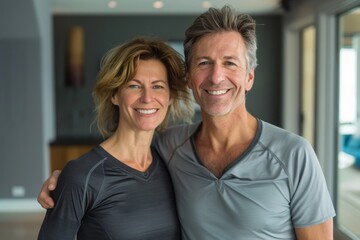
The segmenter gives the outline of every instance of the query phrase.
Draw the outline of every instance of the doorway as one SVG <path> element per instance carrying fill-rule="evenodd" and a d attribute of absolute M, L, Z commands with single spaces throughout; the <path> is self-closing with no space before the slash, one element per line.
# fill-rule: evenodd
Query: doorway
<path fill-rule="evenodd" d="M 301 32 L 301 46 L 302 50 L 301 73 L 301 88 L 300 101 L 301 105 L 300 110 L 300 134 L 307 139 L 314 148 L 315 141 L 314 137 L 315 125 L 315 94 L 316 90 L 315 77 L 315 72 L 316 34 L 315 26 L 311 25 L 304 28 Z"/>
<path fill-rule="evenodd" d="M 338 28 L 339 32 L 338 39 L 339 72 L 338 93 L 339 98 L 338 125 L 338 138 L 339 148 L 337 168 L 337 224 L 344 232 L 355 239 L 360 239 L 360 144 L 360 7 L 359 7 L 338 15 Z"/>

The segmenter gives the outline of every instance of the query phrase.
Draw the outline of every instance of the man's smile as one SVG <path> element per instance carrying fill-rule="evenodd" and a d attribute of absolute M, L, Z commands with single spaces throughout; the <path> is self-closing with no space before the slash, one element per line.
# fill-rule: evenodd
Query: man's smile
<path fill-rule="evenodd" d="M 215 96 L 219 95 L 222 95 L 228 92 L 230 90 L 205 90 L 208 94 L 213 95 L 217 95 Z"/>

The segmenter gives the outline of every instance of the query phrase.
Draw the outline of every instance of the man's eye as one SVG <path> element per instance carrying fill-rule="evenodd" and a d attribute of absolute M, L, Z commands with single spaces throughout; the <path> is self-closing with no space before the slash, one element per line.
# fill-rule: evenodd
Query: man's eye
<path fill-rule="evenodd" d="M 200 67 L 201 66 L 208 65 L 210 63 L 207 61 L 201 61 L 203 62 L 199 62 Z"/>
<path fill-rule="evenodd" d="M 232 62 L 226 62 L 225 65 L 234 66 L 236 66 L 236 63 Z"/>
<path fill-rule="evenodd" d="M 161 85 L 155 85 L 154 84 L 153 89 L 162 89 L 165 87 Z"/>

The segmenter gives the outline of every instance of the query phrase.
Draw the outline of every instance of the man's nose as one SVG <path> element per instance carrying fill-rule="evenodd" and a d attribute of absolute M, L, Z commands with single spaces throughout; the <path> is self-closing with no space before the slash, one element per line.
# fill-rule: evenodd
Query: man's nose
<path fill-rule="evenodd" d="M 211 80 L 213 84 L 218 84 L 225 79 L 225 74 L 223 66 L 222 66 L 219 64 L 214 64 L 212 68 L 211 76 Z"/>

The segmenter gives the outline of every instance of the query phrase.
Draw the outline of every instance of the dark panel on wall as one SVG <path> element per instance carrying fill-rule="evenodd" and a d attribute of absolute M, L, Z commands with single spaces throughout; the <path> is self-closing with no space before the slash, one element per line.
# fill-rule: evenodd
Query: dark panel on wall
<path fill-rule="evenodd" d="M 247 99 L 247 109 L 253 114 L 264 120 L 281 127 L 281 104 L 282 96 L 281 98 L 282 68 L 282 16 L 273 16 L 265 17 L 258 16 L 256 18 L 257 26 L 257 30 L 258 49 L 257 54 L 258 62 L 258 66 L 255 72 L 255 80 L 253 88 L 248 94 Z"/>
<path fill-rule="evenodd" d="M 93 116 L 93 102 L 91 96 L 91 91 L 95 81 L 101 58 L 107 50 L 136 36 L 147 35 L 159 37 L 169 41 L 183 41 L 185 30 L 195 18 L 194 16 L 61 16 L 55 15 L 54 20 L 54 44 L 56 92 L 57 124 L 57 138 L 66 138 L 73 137 L 78 138 L 99 137 L 95 126 L 89 129 Z M 281 73 L 281 16 L 255 16 L 261 24 L 258 28 L 259 48 L 259 66 L 256 71 L 254 88 L 248 96 L 248 109 L 257 116 L 276 125 L 280 125 Z M 65 87 L 65 80 L 66 48 L 68 30 L 73 26 L 81 26 L 84 30 L 84 84 L 80 87 Z"/>

